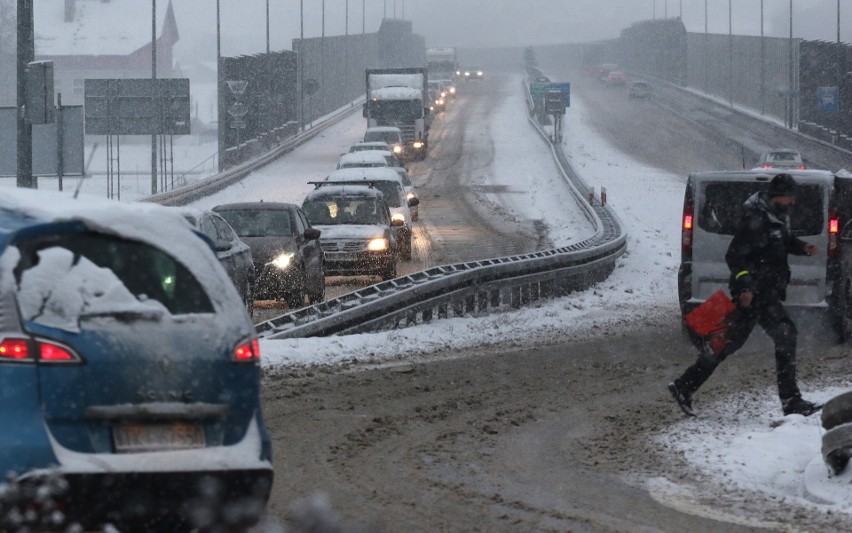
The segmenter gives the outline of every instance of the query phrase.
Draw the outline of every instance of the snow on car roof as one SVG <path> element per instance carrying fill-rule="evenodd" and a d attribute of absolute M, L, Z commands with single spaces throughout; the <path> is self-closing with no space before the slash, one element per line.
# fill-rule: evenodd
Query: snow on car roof
<path fill-rule="evenodd" d="M 339 164 L 352 163 L 370 163 L 387 165 L 386 156 L 390 154 L 390 152 L 386 150 L 366 150 L 342 155 L 339 160 Z"/>
<path fill-rule="evenodd" d="M 360 167 L 358 168 L 350 168 L 335 170 L 326 177 L 326 181 L 371 180 L 383 180 L 400 181 L 399 174 L 393 169 L 386 167 Z"/>

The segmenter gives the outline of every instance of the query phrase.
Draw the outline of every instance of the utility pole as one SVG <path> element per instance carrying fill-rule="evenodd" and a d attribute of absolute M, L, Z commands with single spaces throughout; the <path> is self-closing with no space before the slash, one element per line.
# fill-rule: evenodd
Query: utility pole
<path fill-rule="evenodd" d="M 345 0 L 345 35 L 348 36 L 349 34 L 349 0 Z"/>
<path fill-rule="evenodd" d="M 765 46 L 764 23 L 764 0 L 760 0 L 760 90 L 761 114 L 765 114 L 766 101 L 765 80 Z"/>
<path fill-rule="evenodd" d="M 266 0 L 266 53 L 269 54 L 270 52 L 270 11 L 269 0 Z"/>
<path fill-rule="evenodd" d="M 152 48 L 151 56 L 152 74 L 152 79 L 157 79 L 157 69 L 156 22 L 156 0 L 152 0 L 152 38 L 151 42 Z M 151 195 L 157 194 L 157 134 L 151 135 Z"/>
<path fill-rule="evenodd" d="M 18 0 L 17 5 L 17 187 L 37 189 L 37 181 L 32 174 L 32 126 L 26 117 L 27 86 L 26 81 L 26 73 L 28 64 L 34 61 L 34 33 L 33 0 Z"/>
<path fill-rule="evenodd" d="M 732 0 L 729 0 L 729 48 L 728 81 L 729 105 L 733 108 L 733 89 L 734 85 L 733 74 L 733 45 L 732 22 Z"/>
<path fill-rule="evenodd" d="M 793 59 L 793 0 L 789 0 L 789 43 L 788 52 L 789 84 L 788 99 L 789 103 L 788 107 L 789 123 L 789 128 L 793 129 L 793 118 L 794 114 L 793 109 L 793 88 L 794 82 Z"/>

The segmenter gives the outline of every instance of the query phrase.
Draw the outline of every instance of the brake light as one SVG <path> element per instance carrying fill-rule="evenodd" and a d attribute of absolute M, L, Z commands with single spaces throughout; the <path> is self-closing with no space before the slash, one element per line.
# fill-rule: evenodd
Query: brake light
<path fill-rule="evenodd" d="M 839 241 L 840 224 L 837 211 L 833 209 L 829 211 L 828 242 L 828 248 L 827 252 L 829 257 L 835 257 L 839 255 L 840 251 L 840 239 Z"/>
<path fill-rule="evenodd" d="M 7 338 L 0 341 L 0 361 L 5 360 L 17 360 L 15 361 L 31 360 L 29 342 L 27 339 Z"/>
<path fill-rule="evenodd" d="M 59 363 L 78 362 L 81 360 L 79 356 L 74 353 L 71 349 L 60 345 L 40 340 L 39 343 L 39 361 L 46 363 Z"/>
<path fill-rule="evenodd" d="M 692 248 L 694 207 L 692 203 L 686 203 L 684 206 L 682 229 L 682 256 L 687 259 L 691 254 Z"/>
<path fill-rule="evenodd" d="M 237 362 L 251 362 L 260 360 L 260 354 L 259 343 L 257 339 L 255 339 L 237 346 L 237 347 L 234 351 L 234 357 Z"/>

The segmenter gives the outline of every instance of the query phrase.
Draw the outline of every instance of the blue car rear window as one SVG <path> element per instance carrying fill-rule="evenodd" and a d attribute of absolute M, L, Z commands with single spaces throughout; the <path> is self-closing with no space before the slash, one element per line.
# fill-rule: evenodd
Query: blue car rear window
<path fill-rule="evenodd" d="M 84 257 L 99 267 L 110 270 L 132 294 L 141 300 L 152 299 L 161 303 L 172 315 L 214 312 L 211 301 L 201 285 L 188 269 L 175 258 L 162 251 L 147 244 L 96 233 L 73 233 L 48 236 L 16 243 L 21 253 L 21 258 L 15 270 L 16 278 L 20 281 L 23 272 L 38 265 L 40 251 L 52 248 L 60 248 L 70 251 L 74 256 L 75 263 Z"/>

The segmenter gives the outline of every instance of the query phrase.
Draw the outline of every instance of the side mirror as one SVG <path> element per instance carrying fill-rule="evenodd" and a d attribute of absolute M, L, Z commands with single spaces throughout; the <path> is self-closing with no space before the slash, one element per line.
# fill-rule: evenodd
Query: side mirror
<path fill-rule="evenodd" d="M 216 239 L 214 243 L 215 250 L 218 252 L 223 252 L 231 250 L 231 243 L 225 240 L 221 239 Z"/>
<path fill-rule="evenodd" d="M 394 227 L 401 227 L 405 225 L 404 221 L 402 220 L 396 219 L 392 219 L 391 222 L 391 226 Z"/>
<path fill-rule="evenodd" d="M 408 206 L 410 207 L 414 207 L 419 205 L 420 203 L 419 198 L 415 197 L 408 199 Z"/>
<path fill-rule="evenodd" d="M 306 240 L 315 240 L 319 239 L 321 234 L 321 230 L 313 228 L 307 228 L 304 232 L 304 236 Z"/>

